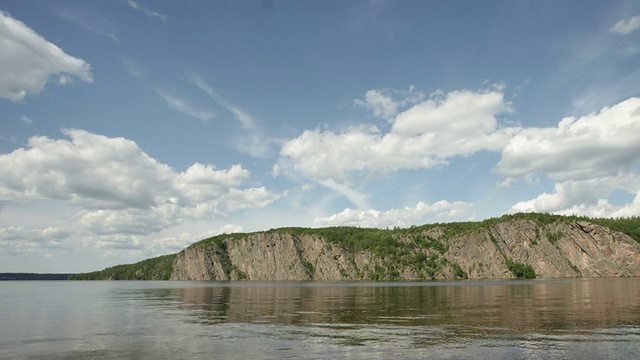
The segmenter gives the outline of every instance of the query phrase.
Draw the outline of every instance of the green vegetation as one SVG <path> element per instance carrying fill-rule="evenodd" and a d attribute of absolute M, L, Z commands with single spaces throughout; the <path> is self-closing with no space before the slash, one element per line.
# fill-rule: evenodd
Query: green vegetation
<path fill-rule="evenodd" d="M 173 260 L 176 258 L 176 254 L 171 254 L 141 261 L 135 264 L 121 265 L 110 267 L 100 271 L 85 273 L 74 274 L 69 277 L 70 280 L 104 280 L 108 279 L 119 280 L 167 280 L 171 277 Z"/>
<path fill-rule="evenodd" d="M 224 246 L 226 250 L 226 240 L 240 239 L 245 237 L 250 234 L 244 233 L 233 233 L 231 234 L 223 234 L 204 239 L 192 244 L 187 248 L 192 248 L 197 247 L 202 245 L 215 244 L 217 247 Z"/>
<path fill-rule="evenodd" d="M 303 262 L 303 266 L 307 269 L 308 274 L 311 276 L 314 274 L 314 265 L 310 262 L 308 260 L 304 260 Z"/>
<path fill-rule="evenodd" d="M 565 235 L 560 231 L 555 232 L 557 233 L 553 233 L 549 231 L 546 235 L 549 242 L 555 246 L 558 247 L 557 242 Z"/>
<path fill-rule="evenodd" d="M 568 260 L 567 260 L 572 269 L 577 273 L 581 275 L 581 271 L 580 270 L 576 265 L 572 263 Z"/>
<path fill-rule="evenodd" d="M 568 216 L 545 213 L 515 213 L 478 222 L 461 222 L 428 224 L 420 226 L 412 226 L 407 228 L 382 229 L 350 227 L 304 228 L 296 227 L 272 229 L 265 233 L 288 233 L 314 235 L 324 238 L 328 241 L 342 246 L 349 251 L 371 251 L 377 255 L 384 255 L 394 251 L 393 248 L 402 247 L 397 240 L 398 236 L 406 235 L 413 236 L 417 247 L 433 249 L 443 254 L 448 250 L 445 240 L 486 230 L 502 222 L 527 220 L 543 226 L 562 221 L 585 221 L 595 223 L 626 234 L 640 242 L 640 217 L 620 218 L 615 219 L 593 218 L 582 216 Z M 219 244 L 224 241 L 246 237 L 247 233 L 235 233 L 215 236 L 193 244 L 190 247 L 213 243 Z M 443 232 L 443 236 L 438 239 L 420 236 L 424 231 L 439 229 Z M 540 241 L 538 233 L 535 241 Z"/>
<path fill-rule="evenodd" d="M 454 264 L 454 269 L 456 278 L 464 279 L 468 279 L 468 274 L 465 272 L 463 270 L 460 266 L 459 264 Z"/>
<path fill-rule="evenodd" d="M 507 257 L 506 262 L 508 269 L 513 273 L 516 278 L 520 278 L 531 279 L 536 277 L 535 272 L 531 265 L 520 263 L 512 259 Z"/>
<path fill-rule="evenodd" d="M 214 242 L 215 246 L 215 252 L 218 257 L 223 268 L 226 274 L 228 275 L 234 270 L 236 270 L 236 266 L 232 264 L 232 263 L 229 257 L 228 252 L 227 242 L 219 240 Z"/>
<path fill-rule="evenodd" d="M 640 243 L 640 216 L 634 216 L 627 218 L 618 218 L 612 219 L 604 218 L 590 219 L 586 218 L 585 221 L 590 221 L 594 223 L 608 228 L 612 230 L 624 233 L 628 235 Z"/>

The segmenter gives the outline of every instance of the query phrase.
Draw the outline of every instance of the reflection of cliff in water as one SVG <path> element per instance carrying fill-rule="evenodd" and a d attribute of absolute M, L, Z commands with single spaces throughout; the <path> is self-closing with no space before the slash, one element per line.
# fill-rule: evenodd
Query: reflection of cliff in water
<path fill-rule="evenodd" d="M 324 284 L 320 283 L 284 284 L 245 284 L 241 286 L 227 286 L 223 284 L 208 284 L 204 286 L 169 289 L 171 298 L 181 301 L 181 307 L 192 311 L 198 322 L 211 323 L 231 322 L 274 323 L 298 325 L 311 324 L 390 324 L 402 326 L 426 326 L 455 325 L 530 330 L 570 329 L 575 330 L 625 325 L 640 325 L 640 282 L 633 279 L 601 279 L 541 282 L 457 283 L 450 285 L 432 284 Z"/>

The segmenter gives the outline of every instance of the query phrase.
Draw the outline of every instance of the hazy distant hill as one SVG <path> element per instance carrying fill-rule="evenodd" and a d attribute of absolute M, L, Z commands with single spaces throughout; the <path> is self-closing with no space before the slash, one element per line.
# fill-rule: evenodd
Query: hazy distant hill
<path fill-rule="evenodd" d="M 91 273 L 71 275 L 72 279 L 237 280 L 327 280 L 331 281 L 352 280 L 383 280 L 472 279 L 602 277 L 640 276 L 640 218 L 610 219 L 596 219 L 530 213 L 504 216 L 479 222 L 464 222 L 415 226 L 404 229 L 372 229 L 349 227 L 313 228 L 284 228 L 248 234 L 226 234 L 203 240 L 192 245 L 179 253 L 146 260 L 132 265 L 121 265 Z"/>
<path fill-rule="evenodd" d="M 68 280 L 72 274 L 65 274 L 33 273 L 0 273 L 0 280 Z"/>

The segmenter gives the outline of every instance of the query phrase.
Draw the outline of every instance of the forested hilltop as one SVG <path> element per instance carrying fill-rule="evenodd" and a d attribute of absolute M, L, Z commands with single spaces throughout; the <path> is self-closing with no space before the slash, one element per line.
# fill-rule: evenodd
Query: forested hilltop
<path fill-rule="evenodd" d="M 179 253 L 154 258 L 128 265 L 119 265 L 95 272 L 71 275 L 70 279 L 79 280 L 113 279 L 118 280 L 375 280 L 472 279 L 591 277 L 618 276 L 640 276 L 640 217 L 606 219 L 533 213 L 521 213 L 475 222 L 437 223 L 407 228 L 379 229 L 348 227 L 306 228 L 280 228 L 261 232 L 219 235 L 193 244 Z"/>

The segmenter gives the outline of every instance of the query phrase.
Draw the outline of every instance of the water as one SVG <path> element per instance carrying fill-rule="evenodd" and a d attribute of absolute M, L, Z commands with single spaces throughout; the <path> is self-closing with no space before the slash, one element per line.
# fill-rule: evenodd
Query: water
<path fill-rule="evenodd" d="M 640 351 L 640 279 L 620 279 L 537 281 L 390 283 L 229 283 L 207 282 L 108 282 L 34 281 L 0 283 L 0 359 L 176 359 L 419 359 L 424 358 L 461 359 L 571 359 L 636 358 Z"/>

